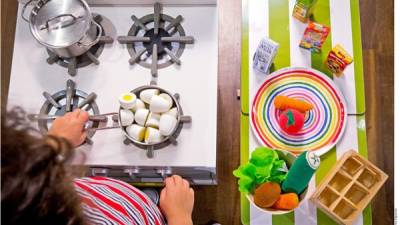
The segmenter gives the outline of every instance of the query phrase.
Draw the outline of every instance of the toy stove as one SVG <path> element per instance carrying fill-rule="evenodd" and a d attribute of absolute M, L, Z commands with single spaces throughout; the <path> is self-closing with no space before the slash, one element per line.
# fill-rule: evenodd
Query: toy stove
<path fill-rule="evenodd" d="M 81 108 L 89 112 L 90 120 L 86 127 L 89 131 L 87 141 L 77 149 L 72 164 L 89 166 L 91 175 L 104 175 L 131 182 L 139 182 L 152 183 L 163 182 L 164 177 L 170 174 L 178 174 L 188 179 L 195 184 L 216 184 L 216 130 L 217 106 L 218 18 L 216 5 L 197 1 L 181 2 L 163 1 L 162 5 L 157 3 L 149 5 L 127 3 L 121 0 L 118 6 L 107 3 L 96 5 L 89 4 L 95 20 L 100 23 L 104 31 L 101 41 L 83 55 L 69 59 L 61 58 L 48 51 L 34 39 L 29 30 L 29 25 L 20 18 L 17 19 L 12 69 L 7 107 L 22 106 L 39 129 L 45 133 L 51 125 L 52 120 L 76 108 Z M 177 140 L 159 147 L 151 159 L 140 146 L 133 145 L 127 140 L 118 124 L 116 114 L 119 108 L 118 98 L 120 94 L 148 84 L 158 86 L 172 93 L 179 93 L 180 103 L 185 115 L 191 115 L 192 123 L 182 123 L 173 138 Z M 116 38 L 120 44 L 112 43 Z M 24 5 L 20 4 L 19 12 Z M 29 48 L 29 56 L 25 51 Z"/>

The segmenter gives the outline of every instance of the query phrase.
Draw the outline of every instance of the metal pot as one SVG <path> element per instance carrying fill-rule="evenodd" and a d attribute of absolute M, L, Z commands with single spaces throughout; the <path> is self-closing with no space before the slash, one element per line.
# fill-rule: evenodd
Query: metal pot
<path fill-rule="evenodd" d="M 149 144 L 144 142 L 140 142 L 136 140 L 127 133 L 125 128 L 121 123 L 120 112 L 116 112 L 97 115 L 95 116 L 99 118 L 103 116 L 112 116 L 112 120 L 119 123 L 118 125 L 110 126 L 105 126 L 97 128 L 91 128 L 88 130 L 99 130 L 120 128 L 123 132 L 123 133 L 127 138 L 128 142 L 123 142 L 127 144 L 132 143 L 138 146 L 147 150 L 147 158 L 153 158 L 153 151 L 168 143 L 175 144 L 177 143 L 176 138 L 180 127 L 182 123 L 190 123 L 192 120 L 190 116 L 184 114 L 181 106 L 179 102 L 179 95 L 177 94 L 172 95 L 171 93 L 157 86 L 151 85 L 144 85 L 146 86 L 141 86 L 131 91 L 133 93 L 137 96 L 139 96 L 140 92 L 147 89 L 158 89 L 161 93 L 165 93 L 169 95 L 173 101 L 173 106 L 171 107 L 176 107 L 178 111 L 177 122 L 174 128 L 172 133 L 168 136 L 164 136 L 164 138 L 158 142 Z M 123 109 L 121 106 L 119 109 Z"/>
<path fill-rule="evenodd" d="M 25 18 L 25 12 L 28 5 L 35 0 L 29 0 L 24 6 L 21 13 L 22 18 L 29 23 L 31 32 L 36 40 L 58 56 L 64 58 L 69 58 L 79 56 L 86 52 L 99 41 L 102 33 L 102 27 L 93 20 L 90 10 L 87 4 L 84 0 L 70 0 L 66 1 L 58 0 L 38 0 L 35 5 L 31 10 L 29 18 Z"/>
<path fill-rule="evenodd" d="M 133 93 L 137 96 L 139 96 L 140 92 L 147 89 L 158 89 L 161 93 L 165 93 L 169 95 L 173 101 L 173 106 L 171 107 L 176 107 L 178 111 L 177 121 L 178 121 L 174 128 L 172 133 L 168 136 L 164 136 L 164 137 L 160 142 L 148 144 L 149 143 L 140 142 L 131 137 L 126 131 L 124 127 L 121 126 L 121 122 L 120 113 L 119 116 L 119 124 L 121 127 L 126 137 L 135 144 L 140 146 L 143 148 L 147 149 L 147 156 L 150 158 L 154 157 L 153 156 L 153 151 L 155 147 L 167 142 L 171 142 L 172 144 L 176 144 L 175 134 L 176 134 L 181 123 L 190 123 L 191 121 L 191 117 L 186 115 L 183 115 L 183 111 L 181 106 L 178 100 L 180 95 L 176 94 L 172 95 L 171 93 L 159 87 L 151 85 L 146 85 L 137 88 L 131 91 L 131 93 Z M 122 109 L 122 107 L 119 108 Z"/>

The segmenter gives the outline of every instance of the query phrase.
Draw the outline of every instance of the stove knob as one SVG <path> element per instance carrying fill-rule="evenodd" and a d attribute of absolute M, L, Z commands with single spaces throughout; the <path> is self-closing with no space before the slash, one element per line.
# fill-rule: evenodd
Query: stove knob
<path fill-rule="evenodd" d="M 92 168 L 91 171 L 92 176 L 107 176 L 108 172 L 108 169 L 104 168 Z"/>
<path fill-rule="evenodd" d="M 135 178 L 137 174 L 141 173 L 140 172 L 139 168 L 128 168 L 130 169 L 126 169 L 125 168 L 124 173 L 127 173 L 131 178 Z"/>
<path fill-rule="evenodd" d="M 162 169 L 159 169 L 158 168 L 157 173 L 161 175 L 162 178 L 163 176 L 163 180 L 164 179 L 172 174 L 172 172 L 171 168 L 166 168 Z"/>

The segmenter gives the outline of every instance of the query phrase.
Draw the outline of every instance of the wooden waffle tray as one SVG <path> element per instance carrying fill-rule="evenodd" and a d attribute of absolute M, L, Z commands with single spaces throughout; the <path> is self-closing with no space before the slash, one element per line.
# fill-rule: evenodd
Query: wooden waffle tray
<path fill-rule="evenodd" d="M 313 203 L 338 223 L 346 225 L 352 224 L 357 217 L 363 210 L 377 193 L 388 177 L 385 173 L 353 150 L 351 150 L 344 154 L 342 157 L 328 173 L 319 185 L 316 190 L 310 198 Z"/>

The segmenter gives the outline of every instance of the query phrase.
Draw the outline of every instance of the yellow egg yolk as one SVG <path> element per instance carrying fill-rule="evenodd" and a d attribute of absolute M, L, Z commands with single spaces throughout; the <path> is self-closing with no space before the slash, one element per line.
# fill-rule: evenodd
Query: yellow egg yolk
<path fill-rule="evenodd" d="M 127 101 L 131 101 L 132 100 L 132 96 L 130 95 L 124 95 L 123 98 L 123 100 Z"/>
<path fill-rule="evenodd" d="M 149 129 L 146 129 L 145 135 L 144 139 L 146 140 L 144 141 L 148 141 L 149 137 L 150 134 Z"/>

